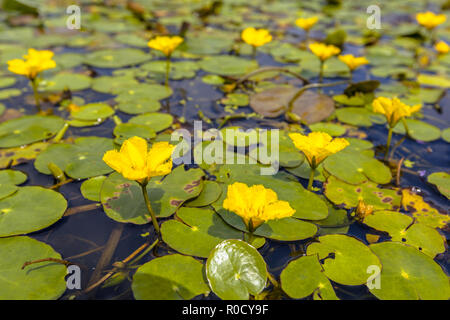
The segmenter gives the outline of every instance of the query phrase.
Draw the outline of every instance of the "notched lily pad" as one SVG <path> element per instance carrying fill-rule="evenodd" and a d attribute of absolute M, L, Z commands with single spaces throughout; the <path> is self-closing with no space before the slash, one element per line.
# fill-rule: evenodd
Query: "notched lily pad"
<path fill-rule="evenodd" d="M 430 174 L 427 179 L 428 182 L 435 185 L 438 189 L 440 193 L 450 199 L 450 176 L 448 173 L 444 172 L 436 172 L 431 174 Z"/>
<path fill-rule="evenodd" d="M 177 254 L 173 254 L 154 259 L 139 267 L 133 277 L 133 281 L 131 286 L 134 297 L 138 300 L 188 300 L 202 294 L 207 295 L 209 291 L 208 285 L 205 283 L 203 273 L 203 264 L 193 258 Z"/>

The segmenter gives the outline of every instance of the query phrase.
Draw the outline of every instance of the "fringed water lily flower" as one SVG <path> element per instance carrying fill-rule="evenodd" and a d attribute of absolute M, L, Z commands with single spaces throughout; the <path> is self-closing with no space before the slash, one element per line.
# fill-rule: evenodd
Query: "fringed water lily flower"
<path fill-rule="evenodd" d="M 120 173 L 127 179 L 137 181 L 141 186 L 145 202 L 152 219 L 153 224 L 157 233 L 159 234 L 159 226 L 149 200 L 146 187 L 151 178 L 157 176 L 163 176 L 169 174 L 172 169 L 172 153 L 175 147 L 167 142 L 160 142 L 153 144 L 149 151 L 146 139 L 138 137 L 132 137 L 123 142 L 120 151 L 114 150 L 110 150 L 105 153 L 103 157 L 103 161 L 114 170 Z"/>
<path fill-rule="evenodd" d="M 317 56 L 320 60 L 320 65 L 319 82 L 322 83 L 323 77 L 323 70 L 324 62 L 331 57 L 340 53 L 341 50 L 337 47 L 332 45 L 328 45 L 321 43 L 311 43 L 310 45 L 309 43 L 309 48 L 313 54 Z"/>
<path fill-rule="evenodd" d="M 383 114 L 386 118 L 389 128 L 388 138 L 387 142 L 386 149 L 385 159 L 387 159 L 389 151 L 390 144 L 392 136 L 393 129 L 399 121 L 404 119 L 406 117 L 410 116 L 421 109 L 421 105 L 409 106 L 400 101 L 398 98 L 393 98 L 379 97 L 374 100 L 372 104 L 374 112 Z M 408 130 L 405 122 L 403 122 L 406 130 Z"/>
<path fill-rule="evenodd" d="M 368 64 L 370 62 L 364 57 L 356 57 L 351 54 L 346 54 L 348 55 L 342 55 L 338 56 L 339 60 L 346 64 L 350 71 L 350 82 L 352 79 L 354 69 L 355 70 L 361 66 L 364 65 Z"/>
<path fill-rule="evenodd" d="M 446 17 L 445 14 L 435 14 L 432 12 L 428 11 L 428 12 L 419 13 L 416 15 L 416 19 L 419 24 L 423 26 L 429 30 L 431 30 L 438 26 L 446 21 Z"/>
<path fill-rule="evenodd" d="M 247 228 L 251 236 L 256 229 L 265 222 L 276 219 L 280 219 L 292 216 L 296 212 L 287 201 L 278 200 L 278 196 L 273 190 L 266 188 L 262 185 L 254 185 L 250 187 L 244 183 L 236 182 L 228 186 L 227 192 L 227 196 L 223 203 L 223 207 L 227 210 L 231 211 L 241 217 Z"/>
<path fill-rule="evenodd" d="M 256 29 L 252 27 L 248 27 L 242 31 L 241 36 L 242 40 L 253 47 L 253 56 L 255 56 L 257 47 L 262 46 L 272 41 L 272 37 L 270 33 L 267 29 Z"/>
<path fill-rule="evenodd" d="M 152 49 L 160 51 L 165 55 L 167 59 L 166 68 L 166 72 L 165 83 L 167 87 L 168 85 L 170 69 L 171 56 L 174 50 L 183 42 L 183 38 L 178 36 L 158 36 L 148 42 L 148 46 Z"/>
<path fill-rule="evenodd" d="M 327 157 L 340 151 L 348 146 L 349 142 L 343 138 L 337 138 L 333 139 L 329 134 L 322 132 L 310 132 L 307 136 L 299 133 L 290 133 L 289 136 L 293 142 L 296 148 L 303 152 L 311 168 L 311 173 L 308 184 L 308 190 L 311 190 L 312 184 L 314 179 L 315 171 L 319 164 L 324 161 Z"/>
<path fill-rule="evenodd" d="M 442 55 L 448 53 L 450 51 L 450 47 L 447 43 L 443 41 L 439 41 L 434 47 L 434 48 L 438 53 Z"/>
<path fill-rule="evenodd" d="M 303 29 L 306 33 L 306 42 L 308 42 L 309 36 L 309 32 L 312 27 L 317 23 L 319 19 L 317 16 L 312 16 L 314 17 L 306 18 L 298 18 L 295 22 L 295 23 L 298 27 Z"/>
<path fill-rule="evenodd" d="M 30 48 L 27 54 L 22 57 L 25 59 L 13 59 L 8 61 L 8 70 L 13 73 L 25 76 L 30 80 L 31 84 L 34 94 L 37 108 L 40 112 L 40 103 L 37 88 L 38 84 L 37 79 L 38 75 L 43 71 L 57 67 L 53 59 L 54 53 L 48 50 L 43 50 L 39 51 L 32 48 Z"/>

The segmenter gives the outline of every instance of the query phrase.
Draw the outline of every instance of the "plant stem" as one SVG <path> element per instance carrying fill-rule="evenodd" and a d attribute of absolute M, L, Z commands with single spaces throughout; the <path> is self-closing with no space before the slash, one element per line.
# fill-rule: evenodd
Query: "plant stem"
<path fill-rule="evenodd" d="M 314 180 L 315 174 L 315 170 L 316 168 L 311 167 L 311 171 L 309 179 L 308 184 L 307 190 L 310 191 L 311 191 L 312 185 Z"/>
<path fill-rule="evenodd" d="M 322 84 L 323 82 L 324 61 L 322 60 L 320 60 L 320 66 L 319 79 L 319 83 Z"/>
<path fill-rule="evenodd" d="M 41 112 L 41 108 L 39 96 L 37 86 L 36 78 L 32 78 L 34 79 L 30 79 L 30 80 L 34 95 L 36 106 L 38 110 L 38 112 Z"/>
<path fill-rule="evenodd" d="M 252 46 L 252 58 L 256 60 L 256 50 L 257 50 L 255 46 Z"/>
<path fill-rule="evenodd" d="M 389 150 L 391 142 L 392 137 L 393 129 L 394 128 L 390 127 L 388 133 L 388 135 L 386 147 L 386 151 L 384 160 L 388 160 Z"/>
<path fill-rule="evenodd" d="M 169 85 L 169 81 L 170 67 L 171 59 L 170 61 L 171 57 L 169 56 L 168 55 L 166 62 L 166 67 L 165 82 L 165 86 L 168 87 Z"/>
<path fill-rule="evenodd" d="M 145 203 L 149 212 L 150 213 L 153 225 L 158 236 L 160 236 L 160 229 L 158 224 L 157 219 L 151 205 L 148 195 L 146 187 L 147 184 L 142 182 L 141 187 Z"/>

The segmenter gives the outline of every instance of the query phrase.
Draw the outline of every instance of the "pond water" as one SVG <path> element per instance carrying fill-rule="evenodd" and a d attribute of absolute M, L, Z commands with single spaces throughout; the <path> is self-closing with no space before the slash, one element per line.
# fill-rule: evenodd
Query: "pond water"
<path fill-rule="evenodd" d="M 112 269 L 112 263 L 124 259 L 148 240 L 144 234 L 149 233 L 152 240 L 156 239 L 151 223 L 142 225 L 114 221 L 104 213 L 103 206 L 89 206 L 89 210 L 65 216 L 47 228 L 27 235 L 48 244 L 66 260 L 81 266 L 83 289 Z M 395 175 L 386 188 L 413 189 L 442 214 L 448 214 L 449 203 L 447 198 L 438 192 L 435 186 L 427 182 L 427 177 L 433 172 L 448 172 L 450 162 L 449 143 L 440 138 L 426 143 L 407 137 L 395 151 L 392 157 L 397 161 L 403 158 L 412 162 L 412 166 L 402 171 L 399 185 L 395 186 Z M 161 100 L 161 112 L 173 114 L 175 127 L 186 128 L 192 132 L 194 120 L 201 120 L 198 114 L 200 109 L 207 118 L 214 119 L 211 123 L 203 122 L 203 129 L 214 128 L 227 113 L 223 105 L 217 102 L 226 96 L 220 86 L 208 84 L 202 80 L 209 72 L 198 68 L 193 78 L 169 81 L 174 94 Z M 291 1 L 280 1 L 277 7 L 274 0 L 266 2 L 280 11 L 271 12 L 265 8 L 266 1 L 260 0 L 261 6 L 248 7 L 243 1 L 225 1 L 221 11 L 205 28 L 226 32 L 232 40 L 239 39 L 239 29 L 253 24 L 269 28 L 278 41 L 296 44 L 304 40 L 304 32 L 292 22 L 297 14 L 289 12 Z M 133 16 L 117 1 L 111 2 L 119 3 L 117 7 L 89 4 L 82 5 L 82 12 L 86 12 L 86 29 L 81 36 L 87 37 L 93 34 L 101 39 L 108 39 L 112 42 L 74 48 L 70 41 L 54 40 L 55 44 L 42 44 L 38 49 L 52 49 L 56 56 L 71 53 L 82 59 L 90 52 L 103 48 L 137 48 L 117 40 L 116 35 L 129 33 L 144 38 L 145 25 L 137 20 L 137 29 L 127 27 Z M 265 261 L 269 272 L 277 279 L 288 264 L 306 253 L 306 249 L 313 239 L 295 241 L 280 241 L 269 239 L 259 250 Z M 60 299 L 134 299 L 130 279 L 106 288 L 98 288 L 89 292 L 67 290 Z M 327 16 L 322 10 L 326 2 L 317 1 L 303 8 L 309 15 L 318 14 L 321 18 L 318 28 L 311 32 L 310 37 L 319 40 L 324 39 L 328 30 L 335 30 L 336 22 L 352 16 L 350 4 L 336 10 L 336 15 Z M 369 141 L 374 145 L 375 159 L 383 159 L 387 133 L 386 125 L 374 123 L 370 126 L 348 126 L 344 137 L 352 135 Z M 58 21 L 64 21 L 64 1 L 43 1 L 44 18 L 49 20 L 42 34 L 37 33 L 36 39 L 53 34 L 78 37 L 77 31 L 65 31 Z M 425 104 L 421 111 L 424 121 L 444 131 L 450 124 L 449 96 L 443 85 L 444 96 L 435 103 Z M 21 95 L 0 100 L 6 108 L 18 110 L 23 114 L 36 113 L 28 82 L 24 77 L 16 76 L 17 82 L 7 89 L 16 88 L 22 90 Z M 152 7 L 169 33 L 178 34 L 180 23 L 190 15 L 179 8 L 172 14 L 167 12 L 177 1 L 143 5 L 144 9 Z M 110 117 L 99 125 L 82 127 L 69 127 L 63 138 L 90 136 L 112 138 L 116 122 Z M 386 29 L 398 25 L 411 28 L 415 25 L 413 14 L 423 8 L 418 5 L 401 12 L 405 7 L 392 5 L 382 9 L 387 11 Z M 53 176 L 38 172 L 31 160 L 11 167 L 27 174 L 28 180 L 20 186 L 39 186 L 50 187 L 56 183 Z M 76 180 L 54 189 L 64 195 L 70 209 L 96 203 L 83 197 L 80 188 L 84 180 Z M 25 25 L 13 27 L 7 25 L 6 20 L 10 13 L 0 13 L 0 52 L 6 52 L 6 44 L 15 44 L 19 49 L 30 47 L 33 41 L 1 40 L 4 30 L 14 33 L 15 28 L 29 28 L 34 31 L 35 19 L 23 20 Z M 353 286 L 340 284 L 332 281 L 333 288 L 340 299 L 377 299 L 365 285 Z M 401 83 L 397 79 L 377 76 L 371 73 L 372 64 L 357 69 L 352 81 L 377 80 L 385 87 L 375 92 L 386 92 Z M 62 68 L 73 74 L 87 74 L 94 78 L 112 75 L 117 69 L 132 70 L 142 65 L 120 68 L 102 68 L 81 63 L 71 68 Z M 390 237 L 356 220 L 351 223 L 346 233 L 369 245 L 366 234 L 380 234 L 379 242 L 389 241 Z M 85 103 L 104 102 L 114 105 L 115 94 L 103 93 L 90 89 L 72 90 L 72 97 L 81 97 Z M 246 128 L 269 127 L 276 122 L 287 124 L 283 115 L 269 121 L 257 119 L 231 119 L 225 125 Z M 269 50 L 260 49 L 255 56 L 259 66 L 299 66 L 298 62 L 282 62 Z M 345 30 L 353 36 L 344 46 L 344 54 L 364 55 L 368 52 L 363 46 L 350 41 L 361 38 L 361 32 L 344 24 Z M 447 226 L 439 228 L 439 232 L 445 239 L 445 251 L 436 255 L 433 260 L 448 274 L 450 256 L 447 249 L 449 230 Z M 139 265 L 156 258 L 178 252 L 162 243 L 139 261 Z M 275 83 L 301 87 L 302 81 L 289 76 L 279 75 L 266 80 Z M 372 47 L 399 46 L 400 41 L 393 43 L 395 35 L 382 29 L 382 39 Z M 45 101 L 42 109 L 53 109 L 55 115 L 68 119 L 71 112 Z M 348 84 L 322 88 L 322 93 L 329 96 L 341 94 Z M 201 34 L 201 23 L 193 17 L 187 37 Z M 134 116 L 115 109 L 115 114 L 124 123 Z M 324 82 L 334 82 L 348 79 L 347 75 L 325 77 Z M 306 69 L 306 76 L 311 83 L 318 82 L 318 75 Z M 288 299 L 287 295 L 275 290 L 267 298 Z M 137 47 L 143 52 L 154 55 L 153 60 L 163 60 L 161 56 L 144 47 Z M 428 1 L 430 8 L 438 12 L 442 1 Z M 237 108 L 233 112 L 253 113 L 249 105 Z M 444 24 L 439 36 L 449 36 L 449 24 Z M 323 194 L 322 182 L 315 180 L 316 194 Z M 173 62 L 189 60 L 189 56 L 174 55 Z M 438 65 L 448 76 L 448 59 Z M 400 134 L 394 134 L 391 147 L 404 137 Z M 247 48 L 242 47 L 242 58 L 251 60 Z M 198 6 L 193 1 L 183 9 L 189 12 Z M 194 299 L 219 299 L 213 292 L 208 297 L 198 296 Z M 306 188 L 309 180 L 292 176 Z M 414 63 L 399 66 L 413 70 L 419 67 Z M 0 69 L 0 77 L 10 76 L 3 65 Z M 237 55 L 234 50 L 221 50 L 220 54 Z M 153 79 L 146 77 L 137 78 L 142 82 L 152 83 Z M 108 21 L 122 30 L 109 30 Z M 234 21 L 233 27 L 226 27 L 225 21 Z M 436 71 L 422 66 L 426 74 Z M 328 122 L 343 123 L 329 117 Z M 364 10 L 362 3 L 354 9 Z M 215 181 L 216 175 L 211 171 L 211 179 Z M 242 18 L 233 18 L 232 11 Z M 395 21 L 396 14 L 404 18 Z M 174 217 L 160 219 L 161 223 Z M 45 74 L 46 79 L 52 76 L 50 72 Z M 368 15 L 361 10 L 363 19 Z M 279 170 L 287 174 L 286 167 Z M 103 12 L 98 17 L 95 10 Z M 270 23 L 263 23 L 270 16 Z M 349 215 L 354 209 L 346 209 Z M 130 270 L 131 279 L 135 269 Z M 234 32 L 235 38 L 228 34 Z M 394 68 L 388 64 L 385 68 Z M 409 81 L 416 81 L 414 76 Z"/>

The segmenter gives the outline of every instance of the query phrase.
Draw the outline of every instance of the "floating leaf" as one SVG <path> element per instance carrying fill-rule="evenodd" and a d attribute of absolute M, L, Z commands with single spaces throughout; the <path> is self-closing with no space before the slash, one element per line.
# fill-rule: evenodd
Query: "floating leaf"
<path fill-rule="evenodd" d="M 327 133 L 332 136 L 340 136 L 346 133 L 346 128 L 341 125 L 333 123 L 322 122 L 318 122 L 318 123 L 311 124 L 309 127 L 311 131 L 318 131 Z"/>
<path fill-rule="evenodd" d="M 441 135 L 440 129 L 432 125 L 425 122 L 413 119 L 406 119 L 405 121 L 407 125 L 410 136 L 414 139 L 427 142 L 439 139 Z M 401 121 L 394 127 L 393 132 L 400 134 L 407 134 L 402 121 Z"/>
<path fill-rule="evenodd" d="M 450 288 L 448 278 L 439 265 L 434 262 L 432 258 L 422 253 L 413 247 L 397 242 L 384 242 L 370 245 L 370 249 L 378 256 L 383 266 L 380 276 L 380 288 L 369 289 L 374 295 L 380 299 L 387 300 L 448 300 L 450 297 Z"/>
<path fill-rule="evenodd" d="M 121 123 L 115 127 L 113 133 L 116 137 L 115 142 L 121 144 L 129 138 L 136 136 L 149 140 L 155 138 L 156 134 L 154 130 L 150 127 L 151 126 L 131 123 Z"/>
<path fill-rule="evenodd" d="M 52 247 L 44 243 L 28 237 L 0 238 L 0 272 L 2 276 L 0 279 L 0 300 L 47 300 L 59 298 L 66 291 L 66 282 L 64 278 L 67 272 L 64 265 L 48 261 L 33 264 L 22 269 L 23 264 L 28 261 L 33 261 L 48 258 L 61 259 L 61 255 L 54 251 Z"/>
<path fill-rule="evenodd" d="M 112 94 L 118 91 L 122 91 L 125 88 L 132 89 L 140 83 L 133 78 L 128 76 L 102 76 L 92 79 L 92 89 L 99 92 L 104 93 L 108 93 Z"/>
<path fill-rule="evenodd" d="M 106 179 L 106 176 L 99 176 L 88 179 L 81 184 L 80 190 L 84 198 L 85 198 L 92 201 L 100 202 L 100 194 L 101 188 L 105 179 Z"/>
<path fill-rule="evenodd" d="M 450 176 L 448 173 L 444 172 L 436 172 L 431 174 L 430 174 L 427 179 L 428 182 L 434 184 L 438 188 L 439 192 L 445 196 L 449 199 L 450 199 Z"/>
<path fill-rule="evenodd" d="M 177 217 L 183 221 L 170 220 L 163 223 L 161 227 L 161 232 L 164 242 L 174 249 L 183 254 L 207 258 L 214 247 L 224 240 L 229 239 L 243 239 L 243 233 L 231 227 L 223 221 L 221 217 L 212 210 L 208 209 L 190 208 L 181 207 L 177 212 Z M 264 238 L 255 237 L 252 243 L 255 247 L 260 247 L 265 243 Z"/>
<path fill-rule="evenodd" d="M 19 187 L 16 186 L 23 183 L 28 179 L 26 175 L 20 171 L 12 170 L 1 170 L 0 173 L 0 199 L 4 198 L 12 194 L 17 191 Z"/>
<path fill-rule="evenodd" d="M 363 199 L 366 204 L 374 206 L 374 210 L 394 210 L 399 208 L 401 199 L 397 192 L 395 190 L 378 188 L 375 183 L 368 181 L 358 185 L 348 184 L 332 176 L 329 176 L 324 186 L 324 194 L 330 201 L 337 205 L 341 205 L 348 209 L 357 206 L 359 199 Z"/>
<path fill-rule="evenodd" d="M 373 265 L 378 266 L 381 270 L 381 265 L 379 260 L 375 254 L 365 245 L 361 242 L 350 236 L 336 234 L 334 235 L 325 235 L 318 238 L 318 242 L 314 242 L 309 245 L 307 249 L 307 255 L 315 255 L 317 254 L 324 270 L 324 274 L 330 279 L 335 282 L 346 285 L 358 285 L 365 284 L 368 278 L 367 268 Z"/>
<path fill-rule="evenodd" d="M 185 206 L 190 207 L 201 207 L 206 206 L 216 201 L 220 196 L 222 192 L 222 188 L 221 187 L 217 182 L 211 181 L 205 181 L 204 184 L 203 188 L 201 192 L 198 197 L 185 203 Z"/>
<path fill-rule="evenodd" d="M 24 147 L 0 149 L 0 168 L 5 168 L 9 165 L 14 166 L 28 161 L 36 158 L 39 153 L 46 149 L 49 144 L 46 142 L 38 142 Z"/>
<path fill-rule="evenodd" d="M 90 53 L 85 57 L 84 63 L 95 67 L 104 68 L 120 68 L 133 65 L 139 64 L 143 62 L 147 61 L 151 59 L 150 55 L 138 49 L 128 48 L 122 48 L 124 49 L 105 50 L 101 50 Z"/>
<path fill-rule="evenodd" d="M 99 121 L 99 119 L 104 119 L 109 117 L 114 114 L 114 110 L 106 103 L 92 103 L 83 106 L 78 109 L 71 112 L 71 116 L 75 119 L 83 121 Z"/>
<path fill-rule="evenodd" d="M 280 275 L 281 285 L 284 292 L 294 299 L 301 299 L 313 294 L 315 298 L 326 300 L 338 300 L 338 299 L 329 280 L 325 275 L 322 267 L 316 255 L 310 256 L 303 256 L 295 260 L 290 262 Z"/>
<path fill-rule="evenodd" d="M 206 274 L 210 287 L 217 296 L 224 300 L 248 300 L 251 295 L 256 296 L 264 289 L 267 279 L 267 274 L 265 261 L 255 248 L 248 244 L 240 240 L 225 240 L 215 247 L 208 259 L 206 265 Z"/>
<path fill-rule="evenodd" d="M 347 107 L 336 110 L 336 115 L 339 121 L 348 124 L 356 126 L 372 126 L 371 116 L 374 114 L 368 110 L 364 108 L 358 107 Z"/>
<path fill-rule="evenodd" d="M 182 165 L 175 169 L 161 181 L 157 178 L 153 178 L 148 184 L 147 189 L 152 207 L 156 215 L 160 217 L 167 217 L 171 215 L 187 200 L 197 197 L 200 193 L 203 187 L 202 177 L 204 176 L 202 169 L 192 169 L 185 171 Z M 141 188 L 136 182 L 125 179 L 119 173 L 113 173 L 104 181 L 101 192 L 101 201 L 105 212 L 110 218 L 119 222 L 128 222 L 138 224 L 145 224 L 150 222 L 150 216 L 144 202 Z"/>
<path fill-rule="evenodd" d="M 37 157 L 34 164 L 36 169 L 40 172 L 46 174 L 52 174 L 48 168 L 48 164 L 52 162 L 67 173 L 68 176 L 77 179 L 83 179 L 109 173 L 113 171 L 102 159 L 105 152 L 114 148 L 112 139 L 96 137 L 82 137 L 75 139 L 73 144 L 64 143 L 51 145 Z"/>
<path fill-rule="evenodd" d="M 295 100 L 293 107 L 292 112 L 300 117 L 302 121 L 308 124 L 319 122 L 329 117 L 333 113 L 335 109 L 335 105 L 333 99 L 332 99 L 326 95 L 310 90 L 306 90 L 308 91 L 303 92 L 300 97 Z"/>
<path fill-rule="evenodd" d="M 450 88 L 450 81 L 447 77 L 443 76 L 433 75 L 424 74 L 420 74 L 419 76 L 418 74 L 417 80 L 420 84 L 425 85 L 433 86 L 435 87 Z"/>
<path fill-rule="evenodd" d="M 80 74 L 66 73 L 60 73 L 48 79 L 40 84 L 39 90 L 48 92 L 55 91 L 62 91 L 66 89 L 73 91 L 77 91 L 86 89 L 90 87 L 92 82 L 91 78 L 85 75 Z"/>
<path fill-rule="evenodd" d="M 370 179 L 370 180 L 380 184 L 386 184 L 391 181 L 392 177 L 390 169 L 381 162 L 360 152 L 353 152 L 344 150 L 327 158 L 324 162 L 324 167 L 326 171 L 343 181 L 352 184 L 360 184 Z"/>
<path fill-rule="evenodd" d="M 167 98 L 171 96 L 173 92 L 171 88 L 162 85 L 156 84 L 144 84 L 140 83 L 139 85 L 135 85 L 131 88 L 127 87 L 119 88 L 114 92 L 119 95 L 114 99 L 120 103 L 133 103 L 139 101 L 146 100 L 152 101 L 161 100 Z"/>
<path fill-rule="evenodd" d="M 64 120 L 56 116 L 46 116 L 34 115 L 32 116 L 25 116 L 15 119 L 9 120 L 0 124 L 0 147 L 2 148 L 15 147 L 51 138 L 64 126 Z"/>
<path fill-rule="evenodd" d="M 60 219 L 63 215 L 67 207 L 67 202 L 61 194 L 55 191 L 35 186 L 30 187 L 21 187 L 17 192 L 10 196 L 0 200 L 0 217 L 1 221 L 0 228 L 0 237 L 24 234 L 43 229 L 51 225 Z"/>
<path fill-rule="evenodd" d="M 151 260 L 139 267 L 133 277 L 133 281 L 131 286 L 134 297 L 138 300 L 189 300 L 201 294 L 205 295 L 209 293 L 209 289 L 204 280 L 203 273 L 203 264 L 191 257 L 184 256 L 177 254 L 173 254 Z"/>
<path fill-rule="evenodd" d="M 365 217 L 364 222 L 367 225 L 377 230 L 387 232 L 391 237 L 393 241 L 402 242 L 415 247 L 419 250 L 433 258 L 438 254 L 445 251 L 444 239 L 439 233 L 438 231 L 421 223 L 413 223 L 413 218 L 401 213 L 393 211 L 377 211 L 372 214 Z"/>
<path fill-rule="evenodd" d="M 145 125 L 151 128 L 156 132 L 162 131 L 168 128 L 172 125 L 173 120 L 173 116 L 170 114 L 162 113 L 158 113 L 148 113 L 136 116 L 130 119 L 128 123 L 141 125 Z"/>
<path fill-rule="evenodd" d="M 254 60 L 249 60 L 233 56 L 228 56 L 224 55 L 222 56 L 216 56 L 206 57 L 199 62 L 199 66 L 205 71 L 211 73 L 223 76 L 237 76 L 242 75 L 254 70 L 258 67 L 258 63 Z"/>
<path fill-rule="evenodd" d="M 291 87 L 277 86 L 277 87 L 270 88 L 252 95 L 251 94 L 249 103 L 251 108 L 256 112 L 266 117 L 274 118 L 279 116 L 287 110 L 289 101 L 292 99 L 295 94 L 299 89 Z"/>

